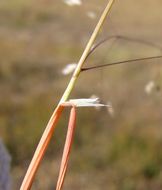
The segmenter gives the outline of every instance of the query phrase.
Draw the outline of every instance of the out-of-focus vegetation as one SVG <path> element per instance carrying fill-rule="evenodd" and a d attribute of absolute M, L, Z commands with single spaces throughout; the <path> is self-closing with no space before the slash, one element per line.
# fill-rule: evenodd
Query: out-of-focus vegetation
<path fill-rule="evenodd" d="M 79 6 L 69 7 L 60 0 L 27 0 L 0 0 L 0 7 L 0 129 L 0 133 L 8 148 L 12 157 L 12 167 L 13 189 L 18 189 L 31 158 L 47 122 L 70 77 L 62 75 L 61 70 L 67 64 L 78 60 L 96 22 L 107 1 L 105 0 L 100 1 L 94 0 L 83 1 L 83 5 Z M 106 102 L 112 102 L 114 113 L 113 118 L 106 110 L 78 109 L 77 128 L 67 179 L 65 183 L 65 189 L 126 190 L 162 190 L 162 101 L 161 97 L 162 75 L 162 69 L 161 60 L 152 60 L 147 62 L 121 65 L 82 73 L 74 91 L 71 97 L 78 98 L 90 97 L 93 93 L 99 96 Z M 101 33 L 100 38 L 113 35 L 122 35 L 149 41 L 161 46 L 162 42 L 161 36 L 162 28 L 161 1 L 140 0 L 136 1 L 130 0 L 117 1 Z M 52 141 L 36 178 L 33 189 L 53 189 L 55 185 L 67 126 L 68 110 L 65 110 L 56 130 Z M 138 43 L 132 43 L 117 39 L 112 46 L 112 41 L 106 43 L 91 56 L 86 64 L 93 65 L 140 57 L 158 55 L 162 52 L 157 48 Z M 145 87 L 150 81 L 154 81 L 155 86 L 149 95 L 145 91 Z M 91 11 L 97 15 L 93 20 L 86 15 Z"/>

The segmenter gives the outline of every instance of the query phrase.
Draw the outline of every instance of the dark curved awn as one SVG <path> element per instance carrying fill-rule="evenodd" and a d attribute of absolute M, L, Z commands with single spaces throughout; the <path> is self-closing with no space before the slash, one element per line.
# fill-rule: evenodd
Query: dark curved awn
<path fill-rule="evenodd" d="M 141 58 L 139 58 L 128 60 L 116 62 L 111 63 L 107 64 L 100 65 L 91 67 L 82 68 L 81 72 L 82 71 L 86 71 L 100 68 L 111 66 L 122 64 L 126 63 L 130 63 L 140 61 L 142 61 L 154 59 L 158 59 L 162 58 L 162 55 L 158 55 L 160 56 L 156 56 Z"/>
<path fill-rule="evenodd" d="M 112 39 L 119 40 L 117 39 L 122 40 L 138 43 L 143 44 L 147 46 L 153 47 L 161 51 L 162 51 L 162 47 L 152 42 L 147 41 L 142 39 L 133 38 L 125 36 L 116 35 L 112 35 L 112 36 L 107 37 L 99 42 L 95 45 L 94 46 L 89 53 L 86 58 L 86 59 L 99 47 L 107 42 Z"/>
<path fill-rule="evenodd" d="M 156 48 L 162 52 L 162 47 L 154 43 L 139 39 L 132 38 L 124 36 L 114 36 L 116 35 L 108 37 L 101 41 L 96 44 L 91 50 L 87 56 L 86 59 L 99 47 L 108 41 L 112 39 L 118 40 L 117 39 L 139 43 L 149 46 Z M 127 63 L 131 63 L 134 62 L 147 60 L 156 59 L 162 58 L 162 55 L 157 55 L 159 56 L 153 56 L 149 57 L 139 58 L 127 60 L 117 62 L 95 66 L 83 68 L 82 67 L 81 71 L 86 71 L 90 70 L 95 69 L 106 67 L 116 65 Z"/>

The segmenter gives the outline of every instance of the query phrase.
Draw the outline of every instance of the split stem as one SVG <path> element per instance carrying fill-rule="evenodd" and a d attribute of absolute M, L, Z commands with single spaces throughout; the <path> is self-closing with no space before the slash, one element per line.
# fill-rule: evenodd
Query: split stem
<path fill-rule="evenodd" d="M 28 190 L 31 188 L 35 175 L 42 160 L 44 155 L 52 136 L 58 119 L 63 109 L 61 105 L 61 104 L 67 100 L 78 78 L 81 71 L 81 69 L 85 61 L 87 56 L 90 51 L 101 28 L 115 0 L 109 0 L 105 9 L 103 12 L 95 29 L 80 59 L 69 83 L 59 103 L 51 117 L 43 134 L 36 150 L 33 157 L 28 169 L 21 186 L 20 189 L 21 190 Z"/>

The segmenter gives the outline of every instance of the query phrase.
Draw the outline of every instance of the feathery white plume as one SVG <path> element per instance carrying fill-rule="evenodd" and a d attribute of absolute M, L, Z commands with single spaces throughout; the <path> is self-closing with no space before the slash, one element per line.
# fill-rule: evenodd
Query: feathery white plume
<path fill-rule="evenodd" d="M 152 80 L 150 81 L 146 84 L 145 89 L 146 94 L 149 94 L 147 95 L 151 94 L 151 93 L 155 86 L 155 82 Z"/>
<path fill-rule="evenodd" d="M 92 19 L 95 19 L 96 17 L 96 13 L 92 11 L 88 11 L 87 14 L 88 17 Z"/>
<path fill-rule="evenodd" d="M 70 6 L 73 6 L 78 5 L 78 6 L 82 4 L 82 1 L 80 0 L 63 0 L 64 2 L 65 3 Z"/>
<path fill-rule="evenodd" d="M 62 74 L 65 75 L 67 75 L 73 72 L 75 69 L 77 65 L 76 63 L 72 63 L 67 65 L 62 69 Z"/>
<path fill-rule="evenodd" d="M 70 99 L 69 101 L 62 103 L 65 105 L 73 105 L 77 107 L 99 107 L 108 106 L 108 107 L 111 105 L 107 105 L 100 103 L 100 102 L 99 98 L 89 98 L 87 99 Z"/>

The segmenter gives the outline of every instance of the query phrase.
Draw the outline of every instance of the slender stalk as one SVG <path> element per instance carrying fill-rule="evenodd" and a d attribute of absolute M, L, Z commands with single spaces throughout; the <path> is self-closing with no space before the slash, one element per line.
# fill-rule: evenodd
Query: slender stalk
<path fill-rule="evenodd" d="M 70 114 L 68 127 L 66 139 L 64 147 L 62 159 L 60 169 L 59 175 L 57 183 L 56 190 L 61 190 L 62 187 L 64 182 L 65 176 L 67 169 L 69 157 L 71 149 L 74 133 L 74 132 L 76 125 L 76 107 L 74 106 L 72 106 Z"/>
<path fill-rule="evenodd" d="M 64 108 L 60 105 L 67 100 L 72 90 L 81 71 L 81 69 L 85 61 L 88 54 L 91 49 L 98 34 L 103 24 L 105 19 L 111 8 L 115 0 L 109 0 L 105 9 L 102 14 L 100 19 L 83 53 L 81 57 L 69 83 L 59 103 L 51 117 L 44 132 L 38 145 L 34 155 L 28 169 L 24 179 L 20 188 L 20 190 L 28 190 L 30 189 L 36 173 L 40 164 L 41 160 L 42 160 L 49 143 L 55 128 L 56 124 L 63 109 Z"/>
<path fill-rule="evenodd" d="M 89 41 L 87 44 L 87 45 L 79 61 L 72 77 L 62 97 L 60 101 L 60 103 L 61 103 L 67 100 L 74 86 L 79 75 L 81 71 L 81 69 L 91 49 L 100 30 L 112 6 L 115 1 L 116 0 L 109 0 L 109 1 L 105 9 L 102 14 L 98 23 L 96 26 L 96 27 L 93 32 Z"/>
<path fill-rule="evenodd" d="M 20 190 L 29 190 L 31 188 L 36 172 L 37 171 L 41 161 L 42 160 L 49 143 L 54 131 L 55 127 L 60 116 L 62 112 L 64 107 L 62 106 L 58 106 L 55 110 L 52 116 L 51 117 L 50 121 L 49 121 L 45 130 L 43 134 L 36 150 L 33 157 L 28 169 L 24 178 L 22 184 L 20 188 Z"/>

